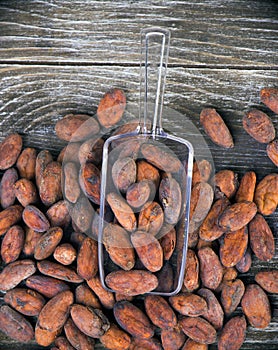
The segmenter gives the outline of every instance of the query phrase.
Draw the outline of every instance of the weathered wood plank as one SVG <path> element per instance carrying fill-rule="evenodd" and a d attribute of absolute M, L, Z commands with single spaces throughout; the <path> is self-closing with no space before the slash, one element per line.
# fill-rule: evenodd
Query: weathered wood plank
<path fill-rule="evenodd" d="M 0 1 L 0 61 L 5 62 L 38 62 L 47 61 L 51 62 L 96 63 L 124 64 L 139 63 L 139 32 L 142 27 L 157 25 L 171 28 L 172 34 L 170 64 L 210 66 L 261 66 L 266 68 L 277 67 L 278 63 L 277 56 L 278 43 L 277 39 L 278 5 L 276 1 L 243 0 L 227 1 L 223 0 L 189 1 L 168 0 L 164 1 L 155 0 L 125 1 L 99 1 L 93 0 L 75 1 L 55 0 L 51 1 L 43 0 L 24 1 L 10 0 Z"/>
<path fill-rule="evenodd" d="M 79 67 L 3 65 L 0 69 L 1 88 L 0 93 L 0 135 L 5 134 L 7 130 L 17 130 L 26 135 L 35 142 L 36 135 L 42 135 L 36 145 L 49 146 L 55 150 L 56 144 L 49 145 L 48 138 L 54 138 L 54 123 L 63 115 L 70 112 L 95 113 L 98 103 L 103 94 L 111 87 L 115 86 L 123 88 L 126 92 L 129 103 L 129 110 L 134 109 L 139 99 L 139 67 Z M 189 118 L 196 127 L 200 128 L 199 117 L 200 109 L 206 106 L 213 106 L 220 112 L 234 135 L 235 141 L 235 149 L 225 151 L 214 145 L 201 131 L 209 145 L 218 167 L 222 168 L 229 166 L 239 170 L 254 167 L 259 163 L 258 171 L 263 174 L 277 169 L 265 156 L 265 146 L 258 143 L 249 137 L 243 129 L 241 123 L 244 112 L 254 105 L 266 111 L 268 110 L 259 102 L 259 91 L 264 86 L 272 86 L 277 85 L 277 71 L 224 70 L 171 68 L 168 73 L 165 95 L 165 105 L 181 114 L 171 116 L 164 113 L 164 124 L 166 129 L 183 137 L 189 137 L 188 130 L 185 130 L 186 122 Z M 278 121 L 274 114 L 268 111 L 276 127 L 278 127 Z M 133 118 L 137 118 L 138 113 L 135 109 Z M 197 142 L 195 148 L 199 148 Z"/>
<path fill-rule="evenodd" d="M 278 172 L 276 168 L 265 155 L 265 146 L 259 144 L 246 134 L 242 127 L 241 122 L 244 111 L 253 106 L 260 108 L 267 112 L 272 118 L 278 131 L 278 118 L 261 104 L 259 98 L 259 90 L 264 86 L 270 86 L 277 85 L 277 71 L 262 70 L 208 69 L 180 68 L 169 68 L 165 98 L 165 103 L 168 108 L 174 109 L 179 112 L 169 115 L 169 109 L 165 111 L 164 120 L 164 125 L 166 129 L 175 134 L 192 140 L 198 157 L 206 156 L 208 151 L 203 149 L 207 144 L 213 158 L 216 171 L 226 168 L 235 169 L 241 175 L 248 170 L 255 170 L 259 179 L 271 172 Z M 0 65 L 0 141 L 9 131 L 19 131 L 23 136 L 25 145 L 31 145 L 40 148 L 48 148 L 56 155 L 64 144 L 57 140 L 54 131 L 55 122 L 62 116 L 70 112 L 77 112 L 94 114 L 101 96 L 112 86 L 123 88 L 126 92 L 129 103 L 128 110 L 135 110 L 139 97 L 139 67 L 107 66 L 79 66 L 15 65 Z M 235 148 L 226 151 L 212 144 L 210 140 L 206 137 L 199 123 L 199 114 L 203 106 L 213 106 L 220 112 L 230 128 L 235 140 Z M 268 328 L 262 331 L 248 327 L 247 337 L 242 350 L 260 349 L 267 344 L 267 350 L 276 349 L 278 333 L 278 296 L 270 295 L 273 313 L 272 321 Z M 255 272 L 269 268 L 277 268 L 278 264 L 277 244 L 278 222 L 278 211 L 266 219 L 275 234 L 276 246 L 276 256 L 271 262 L 263 263 L 255 259 L 251 271 L 240 277 L 248 283 L 253 283 Z M 0 335 L 0 349 L 7 350 L 11 348 L 11 342 Z M 12 342 L 12 349 L 41 349 L 33 345 L 24 345 Z M 126 118 L 133 118 L 128 114 Z M 216 345 L 209 348 L 216 349 Z"/>

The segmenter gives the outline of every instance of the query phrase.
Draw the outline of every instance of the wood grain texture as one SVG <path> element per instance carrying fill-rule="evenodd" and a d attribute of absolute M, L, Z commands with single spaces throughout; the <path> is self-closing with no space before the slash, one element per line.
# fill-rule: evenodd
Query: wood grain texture
<path fill-rule="evenodd" d="M 199 139 L 193 140 L 199 131 L 207 143 L 213 156 L 217 169 L 231 167 L 241 173 L 248 169 L 253 169 L 263 176 L 272 171 L 277 171 L 275 165 L 266 157 L 265 146 L 252 139 L 242 128 L 242 118 L 245 111 L 252 107 L 257 107 L 268 113 L 278 129 L 278 121 L 275 115 L 260 103 L 259 92 L 263 86 L 273 86 L 277 81 L 277 71 L 216 69 L 170 68 L 168 72 L 167 83 L 165 93 L 165 106 L 179 112 L 171 115 L 166 110 L 163 117 L 164 128 L 179 136 L 191 140 L 195 148 L 197 156 L 202 156 L 202 148 L 203 144 L 199 145 Z M 139 67 L 101 67 L 50 66 L 16 65 L 1 65 L 0 70 L 1 87 L 0 96 L 0 137 L 5 135 L 9 131 L 18 131 L 25 136 L 26 141 L 39 148 L 48 147 L 56 154 L 64 143 L 57 140 L 54 131 L 55 122 L 65 114 L 78 112 L 93 115 L 102 96 L 110 87 L 120 87 L 126 92 L 128 104 L 125 120 L 138 118 L 139 84 Z M 216 108 L 222 116 L 231 130 L 235 140 L 235 149 L 225 150 L 215 145 L 208 139 L 199 123 L 199 115 L 202 108 L 208 106 Z M 187 129 L 188 121 L 192 123 L 196 130 Z"/>
<path fill-rule="evenodd" d="M 129 1 L 57 0 L 41 0 L 27 1 L 5 0 L 0 2 L 0 57 L 2 62 L 37 62 L 46 61 L 56 62 L 89 63 L 96 62 L 100 64 L 107 62 L 114 64 L 127 64 L 139 62 L 139 51 L 138 46 L 140 29 L 147 26 L 162 26 L 172 29 L 172 42 L 170 64 L 210 66 L 246 66 L 277 67 L 278 63 L 277 56 L 277 23 L 278 3 L 273 0 L 262 1 L 258 0 L 236 0 L 232 1 L 218 0 L 195 1 L 159 0 Z"/>
<path fill-rule="evenodd" d="M 85 113 L 93 115 L 102 96 L 111 87 L 123 88 L 127 96 L 128 106 L 124 121 L 138 117 L 139 83 L 139 32 L 142 27 L 157 25 L 170 28 L 172 34 L 169 65 L 165 95 L 164 128 L 174 134 L 190 140 L 193 144 L 197 158 L 207 157 L 212 160 L 216 171 L 223 169 L 234 169 L 241 177 L 246 171 L 255 170 L 259 179 L 271 172 L 277 172 L 277 168 L 266 156 L 265 147 L 254 140 L 242 129 L 242 116 L 250 107 L 256 107 L 266 112 L 272 119 L 278 134 L 278 118 L 259 101 L 259 90 L 266 86 L 278 86 L 277 34 L 278 30 L 278 2 L 273 0 L 236 0 L 232 1 L 218 0 L 187 1 L 179 0 L 110 1 L 82 0 L 33 0 L 27 1 L 5 0 L 0 2 L 0 142 L 8 132 L 17 131 L 23 136 L 24 144 L 39 149 L 47 148 L 56 156 L 65 144 L 56 138 L 54 130 L 55 122 L 67 113 Z M 199 122 L 199 115 L 202 107 L 214 107 L 220 113 L 230 129 L 235 141 L 235 149 L 225 150 L 213 144 L 205 134 Z M 272 322 L 265 330 L 257 330 L 249 326 L 242 350 L 277 349 L 278 339 L 278 295 L 268 294 L 272 305 Z M 255 257 L 251 269 L 248 273 L 240 276 L 245 283 L 253 283 L 255 272 L 278 267 L 278 210 L 266 219 L 275 235 L 276 251 L 275 257 L 268 263 L 259 261 Z M 16 349 L 29 350 L 47 349 L 34 344 L 22 344 L 10 340 L 0 333 L 0 350 Z M 218 349 L 214 343 L 209 350 Z M 95 349 L 104 349 L 98 344 Z"/>

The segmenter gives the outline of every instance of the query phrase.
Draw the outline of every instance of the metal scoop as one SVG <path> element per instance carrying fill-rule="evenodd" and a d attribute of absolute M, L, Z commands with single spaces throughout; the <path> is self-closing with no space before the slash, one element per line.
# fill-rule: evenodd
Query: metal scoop
<path fill-rule="evenodd" d="M 128 271 L 137 270 L 150 271 L 157 279 L 158 283 L 147 293 L 169 296 L 179 292 L 183 283 L 186 259 L 193 160 L 193 148 L 190 142 L 170 134 L 162 129 L 162 112 L 170 36 L 170 31 L 159 28 L 149 28 L 141 31 L 141 70 L 140 93 L 140 111 L 138 127 L 134 132 L 109 137 L 104 144 L 103 153 L 101 188 L 100 215 L 98 239 L 99 267 L 100 278 L 103 286 L 110 291 L 122 292 L 117 288 L 113 288 L 107 284 L 107 276 L 114 271 Z M 152 169 L 154 173 L 159 174 L 158 179 L 148 178 L 147 174 L 139 177 L 139 168 L 142 164 L 146 167 Z M 105 218 L 111 209 L 115 216 L 114 223 L 107 222 Z M 150 189 L 147 194 L 143 191 L 144 185 Z"/>

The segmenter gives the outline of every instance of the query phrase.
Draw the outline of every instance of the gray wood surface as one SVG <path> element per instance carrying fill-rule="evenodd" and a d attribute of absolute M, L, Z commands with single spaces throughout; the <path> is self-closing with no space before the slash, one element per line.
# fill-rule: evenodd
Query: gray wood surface
<path fill-rule="evenodd" d="M 103 64 L 103 61 L 114 63 L 138 63 L 138 46 L 139 32 L 142 27 L 156 25 L 168 27 L 172 30 L 172 42 L 170 63 L 177 64 L 213 66 L 217 65 L 236 66 L 256 66 L 275 67 L 277 63 L 277 16 L 278 6 L 276 1 L 244 0 L 223 1 L 219 0 L 192 1 L 158 0 L 132 1 L 95 1 L 89 0 L 79 1 L 61 0 L 49 1 L 45 0 L 37 1 L 15 1 L 5 0 L 0 2 L 0 39 L 1 43 L 0 56 L 3 61 L 30 61 L 34 62 L 49 61 L 78 63 L 83 62 Z"/>
<path fill-rule="evenodd" d="M 241 121 L 245 111 L 252 107 L 258 107 L 270 115 L 278 132 L 278 117 L 259 102 L 259 90 L 265 86 L 278 86 L 278 61 L 277 57 L 278 1 L 221 0 L 179 1 L 103 1 L 76 0 L 27 1 L 0 1 L 0 140 L 10 131 L 19 131 L 23 136 L 25 145 L 32 145 L 39 149 L 47 148 L 57 155 L 64 143 L 57 140 L 54 131 L 55 122 L 65 114 L 71 112 L 94 114 L 101 96 L 111 87 L 122 87 L 127 95 L 128 111 L 137 117 L 136 106 L 139 99 L 139 33 L 141 28 L 156 25 L 168 27 L 172 35 L 164 105 L 178 112 L 171 115 L 168 108 L 164 116 L 164 127 L 174 134 L 192 140 L 198 157 L 206 156 L 207 148 L 212 155 L 216 171 L 228 168 L 237 171 L 240 177 L 248 170 L 255 170 L 259 179 L 271 172 L 277 172 L 277 168 L 266 156 L 265 147 L 254 140 L 243 130 Z M 223 150 L 208 139 L 199 123 L 199 113 L 204 106 L 212 106 L 218 110 L 232 132 L 235 142 L 235 149 Z M 278 349 L 278 296 L 269 294 L 273 315 L 271 323 L 266 330 L 257 330 L 249 326 L 242 350 Z M 249 284 L 258 270 L 278 267 L 277 247 L 278 225 L 278 211 L 266 219 L 275 234 L 276 254 L 270 263 L 262 263 L 255 258 L 250 272 L 240 277 Z M 42 349 L 34 344 L 24 345 L 13 341 L 0 334 L 0 349 Z M 189 129 L 189 123 L 198 129 Z M 128 112 L 126 118 L 133 118 Z M 217 349 L 214 344 L 210 349 Z"/>

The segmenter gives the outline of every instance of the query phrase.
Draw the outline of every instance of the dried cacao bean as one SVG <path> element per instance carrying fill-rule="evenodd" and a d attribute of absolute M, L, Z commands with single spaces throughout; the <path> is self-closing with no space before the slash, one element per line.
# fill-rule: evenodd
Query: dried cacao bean
<path fill-rule="evenodd" d="M 21 151 L 22 147 L 22 138 L 19 134 L 15 133 L 9 135 L 1 142 L 0 143 L 0 170 L 5 170 L 13 166 L 16 162 Z"/>
<path fill-rule="evenodd" d="M 232 136 L 222 117 L 218 114 L 216 110 L 212 108 L 206 108 L 201 111 L 200 116 L 200 121 L 206 133 L 214 143 L 222 147 L 227 148 L 233 148 L 234 144 Z"/>
<path fill-rule="evenodd" d="M 145 298 L 144 303 L 146 312 L 153 324 L 162 329 L 171 328 L 177 326 L 177 318 L 174 312 L 168 303 L 163 297 L 156 295 L 147 295 Z"/>
<path fill-rule="evenodd" d="M 257 205 L 253 202 L 245 201 L 243 202 L 235 203 L 227 207 L 222 213 L 219 218 L 218 222 L 219 226 L 227 231 L 231 231 L 233 232 L 239 230 L 250 222 L 257 213 Z"/>
<path fill-rule="evenodd" d="M 221 293 L 221 303 L 223 307 L 225 314 L 228 315 L 235 311 L 240 302 L 245 290 L 245 288 L 244 283 L 239 279 L 234 280 L 236 281 L 227 282 L 223 285 Z"/>
<path fill-rule="evenodd" d="M 142 338 L 151 338 L 154 334 L 154 330 L 150 323 L 150 322 L 146 316 L 139 308 L 127 301 L 120 301 L 115 304 L 113 309 L 115 318 L 120 326 L 126 331 L 130 334 L 135 337 Z"/>
<path fill-rule="evenodd" d="M 115 185 L 117 189 L 124 193 L 126 193 L 128 188 L 136 181 L 136 174 L 137 172 L 136 165 L 135 161 L 131 158 L 129 157 L 125 157 L 127 158 L 121 158 L 115 161 L 115 162 L 112 167 L 112 178 Z"/>
<path fill-rule="evenodd" d="M 35 273 L 36 269 L 35 263 L 31 260 L 29 259 L 26 259 L 22 260 L 18 260 L 13 262 L 9 264 L 4 267 L 0 274 L 0 287 L 2 291 L 7 291 L 17 286 L 22 281 Z"/>
<path fill-rule="evenodd" d="M 14 184 L 14 193 L 17 199 L 22 206 L 25 207 L 30 204 L 35 204 L 38 200 L 38 195 L 36 187 L 33 182 L 27 179 L 23 178 L 19 180 Z"/>
<path fill-rule="evenodd" d="M 45 299 L 39 293 L 35 291 L 30 289 L 19 288 L 15 288 L 8 291 L 7 292 L 4 297 L 4 301 L 11 306 L 16 310 L 22 314 L 28 316 L 38 316 L 45 303 Z"/>
<path fill-rule="evenodd" d="M 100 342 L 104 345 L 106 349 L 115 350 L 128 350 L 131 342 L 130 336 L 122 330 L 118 328 L 115 324 L 111 324 L 110 328 L 100 337 Z"/>
<path fill-rule="evenodd" d="M 74 301 L 73 294 L 71 291 L 67 290 L 60 293 L 50 299 L 44 306 L 38 316 L 35 331 L 36 334 L 38 328 L 45 330 L 49 332 L 57 332 L 62 328 L 66 321 L 70 312 L 70 308 Z"/>
<path fill-rule="evenodd" d="M 100 203 L 100 184 L 101 186 L 100 179 L 100 170 L 92 163 L 87 163 L 89 162 L 82 164 L 80 171 L 79 178 L 79 182 L 82 189 L 85 195 L 94 203 L 99 205 Z"/>
<path fill-rule="evenodd" d="M 87 280 L 88 280 L 92 278 L 97 274 L 98 270 L 98 253 L 97 251 L 98 247 L 97 242 L 89 237 L 86 237 L 81 244 L 77 257 L 77 272 L 79 276 Z"/>
<path fill-rule="evenodd" d="M 164 211 L 164 217 L 166 222 L 170 224 L 175 225 L 178 221 L 181 213 L 182 201 L 182 195 L 180 187 L 177 181 L 170 174 L 166 174 L 162 179 L 160 183 L 159 190 L 159 199 Z"/>
<path fill-rule="evenodd" d="M 143 264 L 149 271 L 154 272 L 158 271 L 162 268 L 163 264 L 163 251 L 161 246 L 159 242 L 155 237 L 150 234 L 146 232 L 141 231 L 137 231 L 131 234 L 131 241 L 140 259 Z"/>
<path fill-rule="evenodd" d="M 44 232 L 46 231 L 50 228 L 50 224 L 48 220 L 41 210 L 40 210 L 36 207 L 32 205 L 27 205 L 24 209 L 22 213 L 22 217 L 26 225 L 30 228 L 38 232 Z"/>
<path fill-rule="evenodd" d="M 64 326 L 64 330 L 67 338 L 70 343 L 75 349 L 86 350 L 94 350 L 94 346 L 95 342 L 93 338 L 89 337 L 79 330 L 77 326 L 74 323 L 71 318 L 70 319 L 69 317 Z"/>
<path fill-rule="evenodd" d="M 114 88 L 106 92 L 100 101 L 97 110 L 97 117 L 99 122 L 103 127 L 108 128 L 118 123 L 121 119 L 125 109 L 126 105 L 126 97 L 122 89 Z"/>
<path fill-rule="evenodd" d="M 16 225 L 10 228 L 6 233 L 2 241 L 1 246 L 1 254 L 2 260 L 6 263 L 4 264 L 8 264 L 14 261 L 19 257 L 24 245 L 24 231 L 20 226 Z"/>
<path fill-rule="evenodd" d="M 241 347 L 245 339 L 246 327 L 247 329 L 246 321 L 244 316 L 236 316 L 232 318 L 224 325 L 224 326 L 219 337 L 218 344 L 218 349 L 220 350 L 224 350 L 228 349 L 233 350 L 239 350 Z"/>
<path fill-rule="evenodd" d="M 256 254 L 257 258 L 263 261 L 268 261 L 272 259 L 275 253 L 275 243 L 273 234 L 268 224 L 264 218 L 261 214 L 257 214 L 249 224 L 249 230 L 250 244 L 252 251 Z"/>
<path fill-rule="evenodd" d="M 201 315 L 217 330 L 218 330 L 222 328 L 224 320 L 224 313 L 222 308 L 218 300 L 213 292 L 209 289 L 205 288 L 200 288 L 197 293 L 204 298 L 207 304 L 207 310 Z"/>
<path fill-rule="evenodd" d="M 118 225 L 110 223 L 104 228 L 103 233 L 103 241 L 105 248 L 113 262 L 120 267 L 125 270 L 129 270 L 133 268 L 135 264 L 135 254 L 134 249 L 131 243 L 129 234 L 123 228 Z"/>
<path fill-rule="evenodd" d="M 69 286 L 67 284 L 60 280 L 52 277 L 43 276 L 39 275 L 32 275 L 26 279 L 26 286 L 37 291 L 41 294 L 48 298 L 52 298 L 53 297 L 59 293 L 64 291 L 69 290 Z"/>
<path fill-rule="evenodd" d="M 37 243 L 35 247 L 34 254 L 35 259 L 38 260 L 42 260 L 47 258 L 51 255 L 52 255 L 55 249 L 60 242 L 63 236 L 63 230 L 59 227 L 52 227 L 45 233 L 41 236 Z"/>
<path fill-rule="evenodd" d="M 75 297 L 76 301 L 78 304 L 82 304 L 86 306 L 92 306 L 90 307 L 101 309 L 101 306 L 99 301 L 95 293 L 85 284 L 80 284 L 75 290 Z"/>
<path fill-rule="evenodd" d="M 64 195 L 67 200 L 72 203 L 76 203 L 80 195 L 80 190 L 78 176 L 78 170 L 74 162 L 69 162 L 65 164 L 64 164 L 63 168 L 64 176 L 63 180 L 64 184 Z"/>
<path fill-rule="evenodd" d="M 149 143 L 144 143 L 141 147 L 141 151 L 145 159 L 150 163 L 161 170 L 165 172 L 171 172 L 175 173 L 180 171 L 182 169 L 182 165 L 180 161 L 175 154 L 171 151 L 165 146 L 164 147 Z"/>
<path fill-rule="evenodd" d="M 76 258 L 77 254 L 75 249 L 72 245 L 68 243 L 63 243 L 65 244 L 58 245 L 55 249 L 53 255 L 56 261 L 64 265 L 70 265 Z"/>
<path fill-rule="evenodd" d="M 116 292 L 130 296 L 135 295 L 144 294 L 153 290 L 158 287 L 158 280 L 156 276 L 149 271 L 139 270 L 132 270 L 130 271 L 118 271 L 112 272 L 107 275 L 105 280 L 108 286 L 109 287 Z"/>
<path fill-rule="evenodd" d="M 0 185 L 0 203 L 3 209 L 5 209 L 13 205 L 15 201 L 16 197 L 14 187 L 14 185 L 18 179 L 18 175 L 16 169 L 14 168 L 8 168 L 4 173 L 1 180 Z"/>
<path fill-rule="evenodd" d="M 36 165 L 37 151 L 33 148 L 28 147 L 24 149 L 23 149 L 17 160 L 16 164 L 19 174 L 21 178 L 25 178 L 29 180 L 31 180 L 35 178 L 35 171 Z"/>
<path fill-rule="evenodd" d="M 198 250 L 198 256 L 200 264 L 200 275 L 203 285 L 208 288 L 214 290 L 218 287 L 221 282 L 223 274 L 223 269 L 218 257 L 213 250 L 209 247 L 205 247 L 203 248 Z"/>
<path fill-rule="evenodd" d="M 177 327 L 175 328 L 162 329 L 161 333 L 161 337 L 162 345 L 164 350 L 178 350 L 182 347 L 184 343 L 186 338 L 184 333 Z"/>
<path fill-rule="evenodd" d="M 174 309 L 182 315 L 195 317 L 198 316 L 202 315 L 203 313 L 207 312 L 207 304 L 205 300 L 200 296 L 190 293 L 185 293 L 181 294 L 178 294 L 170 297 L 169 299 L 170 303 Z"/>
<path fill-rule="evenodd" d="M 6 233 L 10 227 L 14 225 L 21 220 L 22 213 L 23 211 L 23 207 L 20 205 L 14 205 L 7 208 L 0 212 L 0 236 Z"/>
<path fill-rule="evenodd" d="M 221 237 L 220 241 L 220 245 L 219 254 L 222 265 L 226 267 L 231 267 L 236 265 L 241 259 L 243 257 L 248 245 L 248 230 L 246 226 L 245 226 L 238 230 L 233 232 L 229 232 L 225 233 L 223 237 Z"/>
<path fill-rule="evenodd" d="M 135 215 L 131 208 L 122 197 L 115 193 L 109 193 L 107 196 L 107 201 L 120 224 L 128 231 L 134 231 L 136 228 L 137 224 Z"/>
<path fill-rule="evenodd" d="M 255 190 L 254 201 L 256 204 L 260 213 L 264 215 L 269 215 L 273 213 L 275 211 L 278 204 L 278 175 L 277 173 L 273 173 L 267 175 L 260 181 Z"/>
<path fill-rule="evenodd" d="M 245 292 L 242 298 L 241 303 L 242 309 L 250 324 L 255 328 L 262 329 L 266 328 L 269 324 L 271 320 L 271 310 L 269 300 L 266 294 L 261 287 L 255 284 L 251 284 L 246 287 Z"/>
<path fill-rule="evenodd" d="M 114 293 L 113 295 L 113 293 L 106 290 L 102 285 L 99 277 L 97 276 L 96 276 L 87 281 L 87 283 L 88 285 L 97 296 L 103 306 L 104 307 L 108 309 L 112 309 L 115 303 Z"/>
<path fill-rule="evenodd" d="M 268 156 L 271 161 L 278 167 L 278 139 L 276 139 L 274 140 L 268 144 L 266 149 L 267 153 Z"/>
<path fill-rule="evenodd" d="M 179 322 L 181 328 L 186 335 L 193 340 L 197 342 L 207 344 L 211 344 L 215 342 L 216 340 L 216 331 L 210 323 L 200 317 L 183 317 Z"/>
<path fill-rule="evenodd" d="M 94 309 L 90 306 L 86 306 L 75 304 L 71 307 L 70 313 L 73 321 L 78 328 L 82 332 L 86 335 L 93 338 L 100 338 L 110 327 L 110 323 L 107 318 L 100 309 Z"/>
<path fill-rule="evenodd" d="M 98 122 L 94 118 L 87 115 L 81 114 L 68 114 L 61 119 L 57 121 L 55 127 L 56 135 L 62 140 L 73 142 L 76 142 L 84 140 L 93 135 L 97 134 L 100 130 Z"/>
<path fill-rule="evenodd" d="M 62 280 L 68 282 L 75 283 L 79 283 L 83 282 L 83 278 L 78 275 L 72 268 L 56 263 L 47 260 L 43 260 L 38 262 L 37 266 L 39 270 L 42 274 Z"/>
<path fill-rule="evenodd" d="M 270 293 L 278 293 L 278 270 L 271 270 L 269 271 L 264 271 L 258 272 L 255 276 L 255 281 L 266 291 Z"/>
<path fill-rule="evenodd" d="M 147 231 L 145 232 L 149 233 L 154 236 L 159 232 L 162 227 L 164 220 L 164 213 L 161 206 L 156 202 L 147 202 L 142 208 L 139 214 L 138 221 L 138 229 L 142 231 Z"/>
<path fill-rule="evenodd" d="M 275 129 L 273 124 L 271 120 L 268 116 L 268 115 L 261 111 L 257 109 L 252 109 L 245 114 L 242 121 L 243 125 L 243 127 L 247 133 L 257 141 L 261 143 L 268 143 L 274 139 L 275 137 Z"/>
<path fill-rule="evenodd" d="M 264 87 L 266 88 L 261 89 L 260 94 L 261 101 L 269 108 L 273 111 L 273 112 L 278 113 L 278 89 L 269 87 L 271 88 Z"/>
<path fill-rule="evenodd" d="M 30 322 L 26 319 L 19 313 L 11 308 L 7 305 L 2 305 L 0 308 L 0 327 L 1 331 L 11 338 L 16 340 L 19 342 L 29 343 L 34 337 L 34 331 L 32 326 Z"/>

